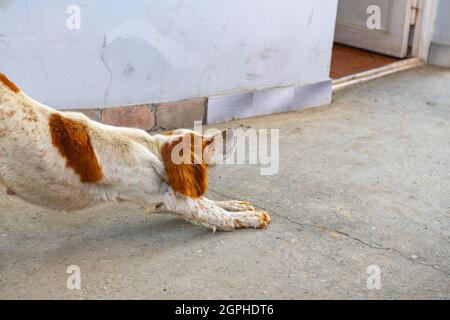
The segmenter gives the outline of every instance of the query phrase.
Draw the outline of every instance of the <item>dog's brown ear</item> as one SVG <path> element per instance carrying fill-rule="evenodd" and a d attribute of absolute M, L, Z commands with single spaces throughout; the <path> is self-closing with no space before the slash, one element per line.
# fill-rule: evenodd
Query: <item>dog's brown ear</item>
<path fill-rule="evenodd" d="M 193 140 L 195 139 L 194 135 L 188 134 L 183 138 L 181 137 L 177 140 L 166 142 L 161 148 L 161 153 L 165 166 L 168 182 L 174 191 L 192 198 L 197 198 L 202 196 L 206 192 L 208 183 L 207 167 L 201 156 L 200 157 L 195 153 Z"/>

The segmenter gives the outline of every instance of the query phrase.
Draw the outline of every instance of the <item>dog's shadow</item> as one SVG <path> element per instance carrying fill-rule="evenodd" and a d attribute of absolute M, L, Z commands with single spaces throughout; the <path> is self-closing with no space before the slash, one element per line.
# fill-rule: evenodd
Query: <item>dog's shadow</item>
<path fill-rule="evenodd" d="M 101 253 L 103 257 L 119 252 L 126 253 L 134 252 L 143 254 L 150 258 L 162 252 L 169 253 L 180 246 L 190 242 L 200 243 L 207 241 L 213 237 L 218 238 L 209 229 L 191 224 L 170 213 L 145 215 L 146 214 L 136 212 L 136 217 L 129 215 L 120 219 L 107 219 L 106 213 L 99 218 L 95 218 L 90 215 L 79 219 L 76 224 L 69 222 L 65 223 L 63 218 L 58 219 L 57 225 L 52 226 L 48 232 L 42 232 L 48 226 L 48 222 L 54 215 L 49 212 L 41 212 L 46 217 L 41 221 L 35 221 L 36 224 L 32 230 L 16 224 L 14 232 L 9 235 L 8 241 L 3 245 L 1 250 L 11 258 L 35 258 L 39 256 L 43 257 L 47 260 L 57 260 L 87 255 L 94 251 Z"/>

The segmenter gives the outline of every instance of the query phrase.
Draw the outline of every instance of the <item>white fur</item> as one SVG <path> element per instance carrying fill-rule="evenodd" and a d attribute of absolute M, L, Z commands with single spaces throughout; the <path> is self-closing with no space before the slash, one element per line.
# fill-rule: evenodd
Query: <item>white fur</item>
<path fill-rule="evenodd" d="M 129 201 L 141 205 L 147 212 L 156 211 L 170 211 L 193 223 L 205 226 L 214 230 L 230 230 L 241 227 L 259 228 L 267 226 L 268 220 L 267 214 L 254 209 L 251 205 L 237 201 L 216 202 L 203 197 L 194 199 L 175 193 L 167 183 L 164 164 L 161 158 L 160 149 L 163 144 L 173 137 L 161 135 L 152 136 L 142 130 L 109 126 L 91 120 L 79 113 L 69 112 L 60 112 L 63 117 L 81 122 L 87 126 L 91 143 L 103 172 L 103 178 L 98 183 L 82 183 L 72 168 L 66 166 L 66 160 L 52 143 L 49 126 L 49 116 L 58 112 L 33 100 L 21 92 L 15 93 L 0 81 L 0 182 L 8 188 L 10 194 L 15 194 L 26 201 L 39 206 L 59 210 L 76 210 L 104 202 Z"/>

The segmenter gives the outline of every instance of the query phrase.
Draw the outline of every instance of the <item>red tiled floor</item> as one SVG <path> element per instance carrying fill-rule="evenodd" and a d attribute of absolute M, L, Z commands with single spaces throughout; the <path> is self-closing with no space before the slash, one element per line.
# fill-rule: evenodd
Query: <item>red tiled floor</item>
<path fill-rule="evenodd" d="M 399 59 L 372 52 L 335 43 L 333 49 L 330 77 L 333 79 L 341 78 L 341 77 L 365 71 L 390 64 L 399 60 Z"/>

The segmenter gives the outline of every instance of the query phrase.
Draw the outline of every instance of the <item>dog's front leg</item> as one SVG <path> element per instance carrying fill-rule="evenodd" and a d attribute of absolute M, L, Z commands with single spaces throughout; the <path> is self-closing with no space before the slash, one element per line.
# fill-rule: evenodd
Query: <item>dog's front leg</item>
<path fill-rule="evenodd" d="M 254 206 L 248 202 L 247 201 L 233 200 L 228 200 L 220 201 L 203 198 L 206 201 L 212 204 L 213 205 L 220 207 L 228 211 L 236 212 L 241 211 L 254 211 L 256 210 Z"/>
<path fill-rule="evenodd" d="M 213 230 L 217 230 L 229 231 L 240 228 L 266 228 L 270 220 L 269 215 L 265 212 L 257 210 L 237 211 L 228 211 L 214 204 L 214 202 L 205 198 L 190 198 L 182 195 L 176 194 L 169 188 L 164 197 L 164 205 L 168 211 L 174 212 L 184 219 L 195 224 L 204 226 Z"/>

